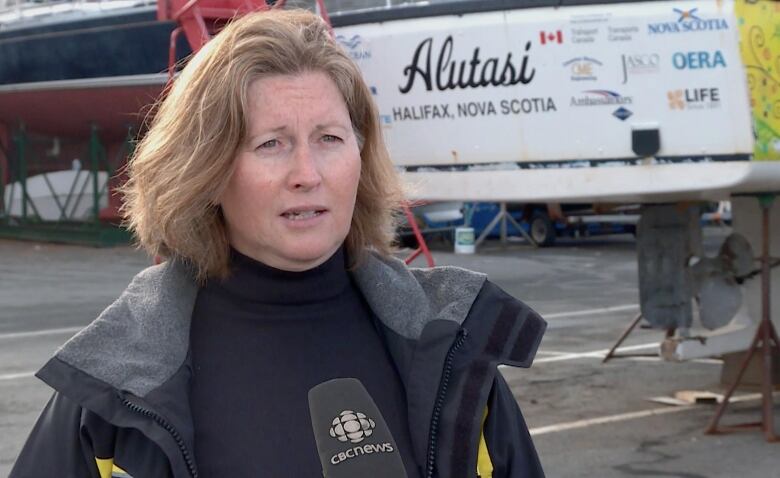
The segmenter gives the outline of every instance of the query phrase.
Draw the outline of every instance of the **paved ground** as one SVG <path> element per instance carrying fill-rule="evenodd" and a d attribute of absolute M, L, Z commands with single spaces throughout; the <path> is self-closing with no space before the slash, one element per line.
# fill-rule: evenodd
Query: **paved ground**
<path fill-rule="evenodd" d="M 602 366 L 597 354 L 581 355 L 609 347 L 637 311 L 636 270 L 633 239 L 627 236 L 571 241 L 549 249 L 536 250 L 521 244 L 511 244 L 505 249 L 491 243 L 475 256 L 457 256 L 443 250 L 435 253 L 437 264 L 454 264 L 486 272 L 492 280 L 542 313 L 550 324 L 535 365 L 529 370 L 503 369 L 522 408 L 549 477 L 644 477 L 725 478 L 780 477 L 780 444 L 768 445 L 758 433 L 706 437 L 702 432 L 713 412 L 712 406 L 668 407 L 647 401 L 647 397 L 672 395 L 676 390 L 719 390 L 720 365 L 715 361 L 674 364 L 651 360 L 619 359 Z M 83 326 L 114 298 L 138 270 L 150 262 L 143 254 L 129 248 L 99 249 L 0 241 L 0 476 L 7 475 L 27 433 L 51 392 L 30 375 L 78 327 Z M 731 407 L 726 419 L 731 422 L 750 421 L 759 418 L 758 401 L 744 401 Z M 627 345 L 640 345 L 659 341 L 659 332 L 639 330 L 628 340 Z M 715 248 L 722 233 L 711 230 L 707 244 Z"/>

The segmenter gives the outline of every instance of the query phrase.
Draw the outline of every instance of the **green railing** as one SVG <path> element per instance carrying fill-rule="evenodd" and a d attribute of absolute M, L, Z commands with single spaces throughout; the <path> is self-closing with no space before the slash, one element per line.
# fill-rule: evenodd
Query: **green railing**
<path fill-rule="evenodd" d="M 86 139 L 77 140 L 57 137 L 47 137 L 28 132 L 21 124 L 12 134 L 9 148 L 2 152 L 7 160 L 7 171 L 3 171 L 0 162 L 0 178 L 8 177 L 8 182 L 0 187 L 0 237 L 58 242 L 74 242 L 101 246 L 129 242 L 129 234 L 118 226 L 118 218 L 109 196 L 118 184 L 117 173 L 132 152 L 133 135 L 131 130 L 119 145 L 113 158 L 109 158 L 97 127 L 92 127 Z"/>

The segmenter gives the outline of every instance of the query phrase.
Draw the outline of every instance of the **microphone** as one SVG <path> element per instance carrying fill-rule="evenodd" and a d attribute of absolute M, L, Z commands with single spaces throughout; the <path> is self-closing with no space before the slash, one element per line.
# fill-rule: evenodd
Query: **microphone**
<path fill-rule="evenodd" d="M 384 419 L 375 403 L 361 382 L 354 378 L 339 378 L 324 382 L 312 388 L 308 394 L 309 405 L 315 439 L 323 471 L 323 476 L 327 478 L 354 478 L 370 476 L 374 478 L 406 478 L 407 476 L 398 448 Z"/>

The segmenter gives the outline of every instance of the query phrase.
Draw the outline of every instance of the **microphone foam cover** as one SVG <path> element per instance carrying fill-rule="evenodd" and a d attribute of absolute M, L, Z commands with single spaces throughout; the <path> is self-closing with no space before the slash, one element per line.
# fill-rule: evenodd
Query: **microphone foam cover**
<path fill-rule="evenodd" d="M 308 396 L 314 434 L 323 470 L 323 475 L 328 478 L 346 478 L 370 476 L 372 478 L 405 478 L 407 475 L 395 441 L 386 423 L 374 401 L 360 381 L 353 378 L 340 378 L 321 383 L 310 390 Z"/>

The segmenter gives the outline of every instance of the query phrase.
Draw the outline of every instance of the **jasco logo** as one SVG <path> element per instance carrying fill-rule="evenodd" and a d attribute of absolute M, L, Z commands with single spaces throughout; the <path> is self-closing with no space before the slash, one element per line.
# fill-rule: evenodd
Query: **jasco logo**
<path fill-rule="evenodd" d="M 655 53 L 650 53 L 648 54 L 626 54 L 622 55 L 623 78 L 623 84 L 626 84 L 630 75 L 640 74 L 647 74 L 658 73 L 660 69 L 660 56 Z"/>
<path fill-rule="evenodd" d="M 350 39 L 343 35 L 336 35 L 336 41 L 346 48 L 348 55 L 354 60 L 362 60 L 371 58 L 371 52 L 362 46 L 363 40 L 360 35 L 353 35 Z"/>
<path fill-rule="evenodd" d="M 713 69 L 721 67 L 726 68 L 726 61 L 721 51 L 717 50 L 713 52 L 703 51 L 677 52 L 672 55 L 672 62 L 674 67 L 681 70 L 686 69 Z"/>
<path fill-rule="evenodd" d="M 648 24 L 648 33 L 651 35 L 662 34 L 685 33 L 707 31 L 725 30 L 729 28 L 727 21 L 723 18 L 702 18 L 698 13 L 698 8 L 694 8 L 686 10 L 675 8 L 673 10 L 677 15 L 677 20 L 673 22 L 661 22 Z"/>

